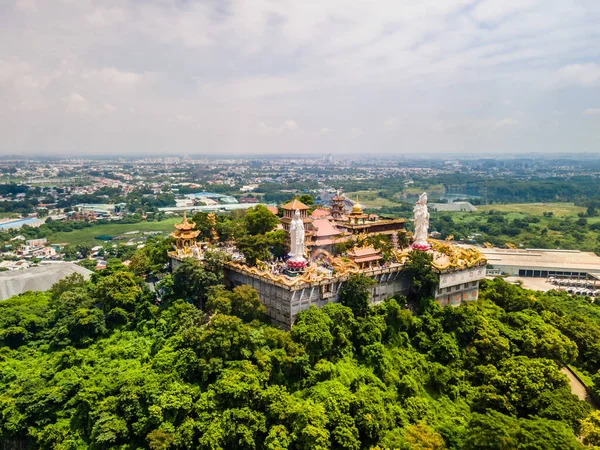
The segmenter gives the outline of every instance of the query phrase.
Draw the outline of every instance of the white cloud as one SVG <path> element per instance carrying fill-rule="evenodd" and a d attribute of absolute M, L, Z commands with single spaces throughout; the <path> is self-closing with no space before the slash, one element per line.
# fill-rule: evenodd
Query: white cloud
<path fill-rule="evenodd" d="M 14 81 L 19 78 L 31 72 L 31 66 L 23 61 L 20 60 L 4 61 L 0 59 L 0 83 L 5 83 L 10 81 Z"/>
<path fill-rule="evenodd" d="M 65 104 L 67 112 L 76 114 L 98 116 L 96 115 L 108 114 L 116 111 L 117 109 L 115 106 L 107 102 L 96 105 L 92 104 L 87 98 L 76 92 L 73 92 L 62 99 Z"/>
<path fill-rule="evenodd" d="M 350 129 L 349 136 L 354 139 L 358 138 L 364 135 L 365 134 L 362 128 L 358 127 L 355 127 Z"/>
<path fill-rule="evenodd" d="M 262 122 L 259 125 L 258 133 L 262 135 L 277 135 L 281 134 L 285 132 L 293 132 L 298 130 L 298 124 L 293 120 L 286 120 L 282 125 L 277 127 L 273 127 L 269 126 Z"/>
<path fill-rule="evenodd" d="M 511 117 L 505 117 L 507 118 L 500 119 L 494 122 L 493 125 L 494 128 L 498 128 L 509 127 L 513 126 L 518 125 L 518 121 L 515 119 Z"/>
<path fill-rule="evenodd" d="M 482 22 L 491 23 L 495 23 L 503 20 L 510 16 L 533 8 L 541 3 L 541 0 L 482 0 L 474 9 L 472 14 L 475 19 Z"/>
<path fill-rule="evenodd" d="M 84 16 L 90 24 L 98 27 L 108 26 L 119 23 L 124 21 L 126 17 L 126 12 L 121 8 L 97 8 L 91 13 Z"/>
<path fill-rule="evenodd" d="M 588 108 L 584 110 L 583 115 L 587 116 L 600 115 L 600 108 Z"/>
<path fill-rule="evenodd" d="M 80 151 L 72 142 L 84 141 L 99 149 L 164 151 L 164 142 L 173 142 L 174 151 L 197 152 L 199 139 L 214 151 L 278 152 L 284 144 L 289 151 L 362 151 L 360 136 L 366 133 L 378 152 L 395 152 L 399 146 L 433 152 L 448 146 L 467 151 L 479 151 L 483 135 L 486 148 L 502 147 L 502 136 L 511 135 L 511 148 L 559 150 L 559 136 L 573 137 L 575 116 L 567 113 L 547 129 L 542 125 L 553 109 L 579 112 L 599 102 L 600 70 L 598 61 L 600 2 L 592 0 L 391 0 L 356 1 L 234 0 L 223 2 L 86 0 L 12 0 L 14 7 L 2 12 L 0 32 L 0 58 L 0 135 L 24 152 L 45 148 Z M 31 127 L 68 127 L 76 113 L 91 128 L 77 127 L 78 138 L 64 142 L 55 136 L 31 135 Z M 584 147 L 592 131 L 579 129 L 578 140 Z M 115 119 L 127 113 L 128 128 Z M 593 121 L 581 121 L 580 127 L 593 127 Z M 579 87 L 587 87 L 586 95 L 577 95 Z M 265 139 L 260 135 L 273 135 L 278 139 Z"/>
<path fill-rule="evenodd" d="M 584 64 L 573 64 L 562 67 L 558 70 L 556 81 L 561 84 L 572 84 L 587 87 L 600 86 L 600 64 L 590 63 Z"/>
<path fill-rule="evenodd" d="M 384 129 L 388 131 L 395 131 L 399 129 L 400 125 L 400 120 L 397 118 L 392 118 L 385 120 L 383 123 Z"/>
<path fill-rule="evenodd" d="M 21 11 L 30 12 L 37 12 L 38 10 L 36 0 L 17 0 L 15 6 L 16 9 Z"/>
<path fill-rule="evenodd" d="M 90 112 L 90 105 L 87 99 L 78 93 L 74 92 L 64 98 L 63 100 L 66 104 L 67 111 L 74 113 L 83 114 Z"/>
<path fill-rule="evenodd" d="M 143 74 L 119 70 L 114 67 L 107 67 L 97 70 L 88 70 L 83 73 L 83 78 L 88 79 L 96 79 L 112 83 L 127 85 L 131 85 L 139 83 L 143 81 L 150 81 L 154 79 L 154 75 L 150 74 Z"/>

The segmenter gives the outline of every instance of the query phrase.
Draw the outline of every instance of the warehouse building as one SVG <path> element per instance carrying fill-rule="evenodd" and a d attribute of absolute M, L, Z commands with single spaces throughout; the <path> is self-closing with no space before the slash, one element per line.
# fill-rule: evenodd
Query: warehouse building
<path fill-rule="evenodd" d="M 482 248 L 481 251 L 488 261 L 487 271 L 488 275 L 503 275 L 525 277 L 537 277 L 541 278 L 556 277 L 567 277 L 588 278 L 591 274 L 600 273 L 600 258 L 594 252 L 584 252 L 576 250 L 521 249 Z"/>

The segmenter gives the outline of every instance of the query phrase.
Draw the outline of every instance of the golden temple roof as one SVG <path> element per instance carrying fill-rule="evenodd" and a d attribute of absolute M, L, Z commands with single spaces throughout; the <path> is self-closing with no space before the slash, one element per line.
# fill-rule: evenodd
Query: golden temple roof
<path fill-rule="evenodd" d="M 177 230 L 184 231 L 188 231 L 192 230 L 195 226 L 195 222 L 188 222 L 186 214 L 186 211 L 184 211 L 183 219 L 182 223 L 174 225 Z"/>
<path fill-rule="evenodd" d="M 171 236 L 177 239 L 181 239 L 185 240 L 190 239 L 194 239 L 199 235 L 200 231 L 196 230 L 192 231 L 181 231 L 177 230 L 177 231 L 171 233 Z"/>
<path fill-rule="evenodd" d="M 358 198 L 358 194 L 356 197 L 356 203 L 353 205 L 351 214 L 354 215 L 362 215 L 363 213 L 362 206 L 359 202 Z"/>

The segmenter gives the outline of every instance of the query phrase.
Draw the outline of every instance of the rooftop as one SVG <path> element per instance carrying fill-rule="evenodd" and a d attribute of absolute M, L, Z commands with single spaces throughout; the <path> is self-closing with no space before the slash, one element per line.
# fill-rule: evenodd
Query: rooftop
<path fill-rule="evenodd" d="M 312 223 L 316 229 L 316 233 L 315 233 L 317 237 L 326 237 L 339 235 L 341 232 L 327 219 L 315 219 Z"/>
<path fill-rule="evenodd" d="M 490 265 L 520 266 L 527 267 L 536 267 L 552 269 L 557 268 L 567 268 L 577 270 L 592 272 L 600 272 L 600 257 L 592 252 L 583 252 L 576 250 L 559 250 L 537 249 L 516 249 L 482 248 L 481 251 L 488 261 Z"/>
<path fill-rule="evenodd" d="M 430 208 L 435 211 L 446 212 L 455 212 L 466 211 L 470 212 L 478 209 L 469 202 L 455 202 L 451 203 L 429 203 Z"/>
<path fill-rule="evenodd" d="M 4 272 L 0 273 L 0 300 L 4 300 L 13 296 L 21 294 L 28 291 L 44 291 L 49 289 L 58 281 L 74 273 L 79 273 L 86 279 L 90 279 L 91 271 L 74 263 L 60 262 L 56 263 L 51 263 L 26 269 Z"/>
<path fill-rule="evenodd" d="M 282 206 L 282 209 L 287 210 L 307 210 L 310 208 L 304 204 L 297 199 L 293 199 L 293 200 Z"/>
<path fill-rule="evenodd" d="M 311 214 L 311 216 L 313 219 L 317 219 L 329 216 L 331 213 L 329 210 L 321 208 L 316 208 Z"/>

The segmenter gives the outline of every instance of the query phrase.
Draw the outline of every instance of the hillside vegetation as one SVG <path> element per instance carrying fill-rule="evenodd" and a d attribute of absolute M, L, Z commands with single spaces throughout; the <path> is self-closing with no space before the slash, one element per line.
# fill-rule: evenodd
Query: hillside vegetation
<path fill-rule="evenodd" d="M 600 309 L 583 300 L 556 293 L 533 293 L 497 280 L 484 283 L 479 301 L 441 310 L 435 303 L 417 295 L 418 315 L 403 307 L 405 298 L 392 299 L 366 309 L 368 283 L 359 277 L 350 281 L 340 303 L 301 312 L 290 333 L 266 324 L 263 307 L 255 290 L 245 285 L 226 292 L 217 263 L 204 267 L 191 260 L 158 284 L 161 304 L 140 278 L 115 261 L 88 282 L 76 277 L 61 282 L 45 293 L 28 293 L 0 303 L 0 442 L 5 448 L 108 449 L 367 449 L 371 448 L 438 449 L 579 449 L 588 444 L 600 445 L 598 421 L 588 404 L 572 395 L 566 378 L 558 369 L 571 363 L 597 381 L 600 357 Z"/>

